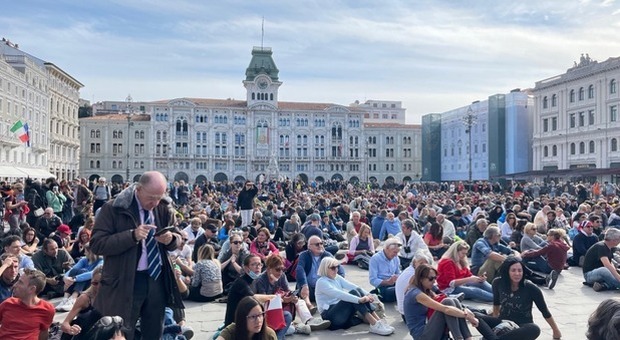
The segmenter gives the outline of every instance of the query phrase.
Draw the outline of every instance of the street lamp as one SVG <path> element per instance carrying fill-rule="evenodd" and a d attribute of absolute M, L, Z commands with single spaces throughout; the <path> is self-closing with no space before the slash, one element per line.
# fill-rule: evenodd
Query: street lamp
<path fill-rule="evenodd" d="M 131 106 L 132 98 L 130 94 L 129 94 L 126 99 L 126 103 L 127 125 L 127 143 L 126 152 L 127 150 L 126 159 L 126 183 L 131 183 L 129 182 L 130 170 L 130 137 L 131 115 Z"/>
<path fill-rule="evenodd" d="M 472 152 L 471 148 L 472 144 L 472 135 L 471 130 L 472 126 L 477 123 L 477 117 L 470 105 L 464 117 L 460 117 L 462 122 L 466 128 L 465 132 L 469 135 L 468 150 L 468 178 L 469 184 L 471 187 L 472 177 Z"/>

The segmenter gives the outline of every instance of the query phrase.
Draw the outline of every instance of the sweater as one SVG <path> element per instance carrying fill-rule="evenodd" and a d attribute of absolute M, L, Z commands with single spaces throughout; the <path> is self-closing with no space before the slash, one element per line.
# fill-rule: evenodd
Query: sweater
<path fill-rule="evenodd" d="M 340 301 L 358 304 L 359 296 L 348 293 L 348 291 L 355 289 L 359 287 L 343 278 L 343 277 L 337 274 L 334 279 L 327 277 L 320 277 L 317 281 L 315 293 L 316 303 L 319 313 L 321 313 Z M 365 297 L 369 293 L 362 289 Z"/>
<path fill-rule="evenodd" d="M 437 269 L 438 274 L 437 279 L 437 284 L 440 290 L 444 291 L 451 287 L 449 292 L 445 293 L 450 293 L 454 289 L 454 285 L 452 282 L 457 279 L 461 279 L 469 277 L 473 275 L 467 267 L 459 269 L 456 263 L 451 259 L 447 258 L 443 258 L 438 262 Z"/>
<path fill-rule="evenodd" d="M 540 249 L 521 254 L 524 259 L 529 258 L 540 256 L 545 256 L 550 267 L 554 270 L 559 272 L 563 270 L 566 263 L 567 257 L 567 252 L 570 247 L 566 244 L 561 241 L 557 240 L 553 240 L 544 247 Z"/>

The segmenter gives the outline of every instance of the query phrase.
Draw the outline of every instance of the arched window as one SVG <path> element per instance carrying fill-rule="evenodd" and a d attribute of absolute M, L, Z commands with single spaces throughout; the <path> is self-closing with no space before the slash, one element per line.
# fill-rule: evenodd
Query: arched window
<path fill-rule="evenodd" d="M 580 142 L 579 147 L 579 152 L 580 154 L 584 154 L 585 152 L 585 144 L 584 142 Z"/>
<path fill-rule="evenodd" d="M 548 157 L 548 146 L 544 146 L 543 149 L 543 155 L 544 157 Z"/>
<path fill-rule="evenodd" d="M 96 135 L 96 138 L 100 138 L 100 130 L 96 130 L 96 134 L 95 132 Z"/>
<path fill-rule="evenodd" d="M 618 143 L 616 138 L 612 138 L 611 143 L 611 151 L 618 151 Z"/>
<path fill-rule="evenodd" d="M 270 96 L 270 100 L 273 101 L 274 100 L 273 93 L 271 93 Z"/>
<path fill-rule="evenodd" d="M 609 93 L 611 94 L 615 94 L 617 90 L 617 83 L 615 79 L 612 79 L 609 83 Z"/>
<path fill-rule="evenodd" d="M 592 85 L 591 84 L 588 88 L 588 99 L 593 99 L 594 97 L 594 86 Z"/>
<path fill-rule="evenodd" d="M 579 90 L 579 99 L 580 101 L 584 100 L 584 96 L 585 92 L 583 87 L 582 86 Z"/>
<path fill-rule="evenodd" d="M 552 147 L 552 156 L 555 156 L 553 157 L 557 156 L 557 147 L 558 146 L 554 145 Z"/>
<path fill-rule="evenodd" d="M 251 95 L 251 99 L 254 100 L 255 100 L 255 95 L 254 91 Z"/>
<path fill-rule="evenodd" d="M 557 105 L 557 96 L 558 95 L 554 94 L 553 93 L 551 101 L 551 105 L 552 107 L 556 107 Z"/>
<path fill-rule="evenodd" d="M 121 139 L 123 138 L 123 132 L 119 130 L 118 133 L 118 138 Z"/>
<path fill-rule="evenodd" d="M 595 143 L 594 141 L 590 141 L 589 144 L 589 153 L 594 153 L 595 151 Z"/>
<path fill-rule="evenodd" d="M 575 91 L 573 90 L 571 90 L 569 94 L 569 102 L 571 103 L 575 102 Z"/>
<path fill-rule="evenodd" d="M 570 146 L 570 151 L 571 155 L 574 155 L 576 152 L 576 148 L 575 143 L 571 143 Z"/>
<path fill-rule="evenodd" d="M 115 169 L 117 168 L 117 163 L 118 162 L 114 161 L 112 163 L 112 168 Z"/>
<path fill-rule="evenodd" d="M 546 95 L 543 99 L 543 109 L 549 108 L 548 107 L 548 99 Z"/>
<path fill-rule="evenodd" d="M 135 139 L 139 139 L 140 138 L 140 134 L 139 131 L 135 131 Z"/>

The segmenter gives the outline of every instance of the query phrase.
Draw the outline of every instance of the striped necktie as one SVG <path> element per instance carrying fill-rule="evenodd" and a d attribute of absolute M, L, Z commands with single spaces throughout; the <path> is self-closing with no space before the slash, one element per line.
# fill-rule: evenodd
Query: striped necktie
<path fill-rule="evenodd" d="M 146 245 L 148 264 L 148 272 L 151 277 L 156 281 L 161 272 L 161 260 L 159 251 L 157 241 L 154 236 L 155 232 L 155 228 L 152 228 L 149 232 L 145 241 Z M 151 224 L 151 219 L 149 211 L 144 210 L 145 218 L 145 224 Z"/>

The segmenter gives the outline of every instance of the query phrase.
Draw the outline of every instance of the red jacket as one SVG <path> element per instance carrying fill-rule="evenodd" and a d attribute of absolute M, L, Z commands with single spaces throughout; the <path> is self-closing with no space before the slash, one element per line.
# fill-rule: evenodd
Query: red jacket
<path fill-rule="evenodd" d="M 553 240 L 548 243 L 548 245 L 538 250 L 529 252 L 522 254 L 522 258 L 529 258 L 539 256 L 546 256 L 549 266 L 554 270 L 559 272 L 563 270 L 567 260 L 567 252 L 570 247 L 562 241 L 558 240 Z"/>
<path fill-rule="evenodd" d="M 457 265 L 452 259 L 442 258 L 438 263 L 437 270 L 438 274 L 437 281 L 438 288 L 442 291 L 449 287 L 451 281 L 455 280 L 469 277 L 473 275 L 467 267 L 459 269 Z"/>

